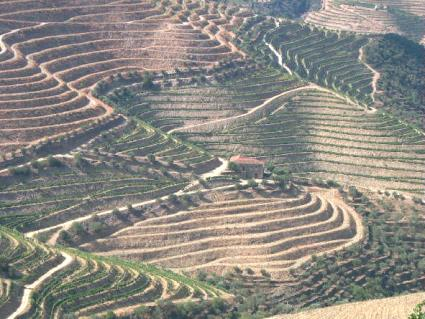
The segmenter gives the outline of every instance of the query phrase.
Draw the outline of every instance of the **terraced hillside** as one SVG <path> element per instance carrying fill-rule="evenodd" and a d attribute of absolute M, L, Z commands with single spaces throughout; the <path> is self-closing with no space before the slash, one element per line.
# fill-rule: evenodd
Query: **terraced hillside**
<path fill-rule="evenodd" d="M 143 89 L 143 82 L 136 78 L 128 80 L 128 84 L 122 85 L 109 83 L 110 88 L 102 92 L 101 98 L 105 101 L 111 101 L 118 110 L 141 121 L 147 122 L 152 126 L 169 133 L 179 130 L 183 127 L 195 127 L 206 123 L 221 122 L 229 118 L 236 118 L 245 116 L 259 107 L 270 103 L 286 90 L 297 89 L 305 84 L 279 70 L 255 64 L 250 60 L 240 65 L 232 66 L 225 64 L 220 68 L 215 68 L 205 76 L 201 84 L 194 70 L 189 74 L 181 73 L 179 78 L 180 84 L 175 82 L 176 73 L 169 76 L 159 75 L 156 81 L 158 85 L 162 85 L 160 89 L 149 90 Z"/>
<path fill-rule="evenodd" d="M 169 271 L 138 263 L 127 262 L 114 259 L 106 259 L 72 250 L 61 250 L 50 248 L 24 238 L 20 235 L 3 228 L 0 229 L 2 270 L 2 287 L 8 287 L 1 290 L 0 305 L 0 314 L 2 318 L 63 318 L 72 314 L 80 318 L 84 318 L 114 310 L 118 313 L 128 313 L 143 305 L 150 306 L 158 300 L 166 300 L 183 302 L 191 300 L 208 299 L 219 296 L 228 297 L 225 293 L 196 281 Z M 4 262 L 7 266 L 7 270 L 4 269 Z"/>
<path fill-rule="evenodd" d="M 425 134 L 375 106 L 385 100 L 377 99 L 379 74 L 367 63 L 363 49 L 371 37 L 319 28 L 314 25 L 252 14 L 249 10 L 216 1 L 180 0 L 51 0 L 0 0 L 0 318 L 112 318 L 110 311 L 126 316 L 203 319 L 210 316 L 227 318 L 262 317 L 304 308 L 425 290 L 423 198 L 425 194 Z M 264 181 L 242 180 L 226 159 L 235 154 L 252 156 L 267 162 Z M 422 16 L 414 0 L 402 0 L 411 7 L 375 8 L 398 17 L 398 28 L 409 21 L 403 14 Z M 359 192 L 365 189 L 378 196 L 375 205 Z M 343 9 L 360 4 L 343 0 L 333 5 Z M 330 0 L 319 13 L 327 11 Z M 360 5 L 367 9 L 369 0 Z"/>
<path fill-rule="evenodd" d="M 305 79 L 336 91 L 360 103 L 368 105 L 373 102 L 377 84 L 372 82 L 374 74 L 360 59 L 360 50 L 368 42 L 367 38 L 315 29 L 310 26 L 297 23 L 286 22 L 278 25 L 279 27 L 265 35 L 264 40 L 269 46 L 271 50 L 275 51 L 281 62 L 294 73 Z"/>
<path fill-rule="evenodd" d="M 226 9 L 213 3 L 201 4 L 194 2 L 168 4 L 134 1 L 119 3 L 111 0 L 99 1 L 66 1 L 56 0 L 47 2 L 33 1 L 3 1 L 0 17 L 0 121 L 0 151 L 3 155 L 31 145 L 45 138 L 51 139 L 68 134 L 81 132 L 87 125 L 98 125 L 112 120 L 113 109 L 90 94 L 90 90 L 98 81 L 110 75 L 123 71 L 163 70 L 195 65 L 209 66 L 225 58 L 240 56 L 242 52 L 228 42 L 232 35 L 228 30 L 234 23 L 238 23 L 238 12 L 230 12 L 235 18 L 231 19 L 226 14 Z"/>
<path fill-rule="evenodd" d="M 389 318 L 396 319 L 406 319 L 411 313 L 415 306 L 425 300 L 425 293 L 416 293 L 401 296 L 383 299 L 352 303 L 340 305 L 303 312 L 295 314 L 283 315 L 270 318 L 271 319 L 316 319 L 329 318 L 352 319 L 367 319 L 371 318 L 378 319 L 385 319 Z"/>
<path fill-rule="evenodd" d="M 369 299 L 388 297 L 409 292 L 421 292 L 425 291 L 424 237 L 419 230 L 423 228 L 425 224 L 423 205 L 420 201 L 412 202 L 401 196 L 388 194 L 376 195 L 362 193 L 357 190 L 351 190 L 347 193 L 341 192 L 347 203 L 362 215 L 365 226 L 368 230 L 364 241 L 359 245 L 352 246 L 344 251 L 317 258 L 310 263 L 305 264 L 293 273 L 295 281 L 290 286 L 277 288 L 274 293 L 270 295 L 270 300 L 278 305 L 283 301 L 293 304 L 304 306 L 314 305 L 324 307 L 340 302 L 362 301 Z"/>
<path fill-rule="evenodd" d="M 419 42 L 425 43 L 425 5 L 422 1 L 412 0 L 323 0 L 321 10 L 309 13 L 304 20 L 307 22 L 319 26 L 335 30 L 352 31 L 362 33 L 399 33 L 407 36 Z"/>
<path fill-rule="evenodd" d="M 277 101 L 268 112 L 249 121 L 228 126 L 225 130 L 216 131 L 206 126 L 189 129 L 179 133 L 182 138 L 186 138 L 216 154 L 225 157 L 235 153 L 240 153 L 272 161 L 278 167 L 285 167 L 297 177 L 302 179 L 320 178 L 324 180 L 333 180 L 344 184 L 355 185 L 377 190 L 392 190 L 423 194 L 425 190 L 424 151 L 424 136 L 395 119 L 381 112 L 365 112 L 363 108 L 350 104 L 338 97 L 322 89 L 306 88 L 293 97 Z"/>
<path fill-rule="evenodd" d="M 146 201 L 173 193 L 185 187 L 188 183 L 188 170 L 175 164 L 171 166 L 157 161 L 150 162 L 144 157 L 128 157 L 107 153 L 82 152 L 73 156 L 57 157 L 50 157 L 44 160 L 32 162 L 30 166 L 14 168 L 3 173 L 0 194 L 0 223 L 5 226 L 16 228 L 25 232 L 46 229 L 54 231 L 57 224 L 67 228 L 71 226 L 71 221 L 80 218 L 85 218 L 97 213 L 112 214 L 112 210 L 117 208 L 124 209 L 127 205 Z M 124 217 L 131 219 L 137 217 L 132 215 Z"/>
<path fill-rule="evenodd" d="M 141 260 L 167 267 L 178 271 L 195 272 L 202 270 L 223 273 L 237 266 L 243 269 L 247 267 L 258 273 L 264 268 L 276 278 L 287 277 L 289 268 L 296 268 L 313 254 L 340 249 L 361 240 L 364 232 L 360 220 L 355 211 L 336 199 L 338 196 L 332 193 L 306 193 L 295 196 L 282 195 L 273 187 L 260 192 L 218 191 L 205 195 L 203 202 L 191 209 L 148 218 L 113 234 L 107 238 L 84 244 L 81 248 L 107 256 L 118 256 L 128 259 Z"/>

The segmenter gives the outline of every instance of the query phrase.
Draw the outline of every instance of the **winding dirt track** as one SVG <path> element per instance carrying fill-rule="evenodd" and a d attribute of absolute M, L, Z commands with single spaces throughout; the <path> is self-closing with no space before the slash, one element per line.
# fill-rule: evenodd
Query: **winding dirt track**
<path fill-rule="evenodd" d="M 32 291 L 37 289 L 39 287 L 49 278 L 62 269 L 66 268 L 74 259 L 72 256 L 64 252 L 61 252 L 64 258 L 65 258 L 63 262 L 50 270 L 40 277 L 34 282 L 32 284 L 26 285 L 24 291 L 20 305 L 16 311 L 6 319 L 13 319 L 17 318 L 23 314 L 27 312 L 30 307 L 31 303 L 31 297 Z"/>
<path fill-rule="evenodd" d="M 373 74 L 372 84 L 372 88 L 373 90 L 371 94 L 372 100 L 375 102 L 376 99 L 377 87 L 378 82 L 381 76 L 381 74 L 377 71 L 364 60 L 364 47 L 361 47 L 359 50 L 359 61 L 363 63 Z"/>
<path fill-rule="evenodd" d="M 243 114 L 237 115 L 230 117 L 214 120 L 207 122 L 199 124 L 185 126 L 180 128 L 176 128 L 169 131 L 169 133 L 184 132 L 188 132 L 194 129 L 206 128 L 218 125 L 218 126 L 222 125 L 225 126 L 233 122 L 233 121 L 246 118 L 255 113 L 260 112 L 268 105 L 275 100 L 281 97 L 285 96 L 289 96 L 294 93 L 310 89 L 315 88 L 315 85 L 309 85 L 297 88 L 286 91 L 267 99 L 261 104 L 251 109 L 247 112 Z M 217 130 L 217 127 L 213 128 Z"/>

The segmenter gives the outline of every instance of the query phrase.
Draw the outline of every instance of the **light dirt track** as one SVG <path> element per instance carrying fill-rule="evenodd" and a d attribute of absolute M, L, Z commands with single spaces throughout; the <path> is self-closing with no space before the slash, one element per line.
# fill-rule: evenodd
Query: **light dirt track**
<path fill-rule="evenodd" d="M 24 291 L 20 305 L 16 311 L 6 319 L 15 319 L 27 312 L 31 304 L 31 296 L 32 292 L 42 285 L 46 280 L 62 269 L 63 269 L 70 265 L 74 258 L 70 255 L 64 252 L 61 253 L 65 258 L 63 262 L 55 267 L 51 269 L 31 284 L 25 286 Z"/>
<path fill-rule="evenodd" d="M 180 128 L 176 128 L 169 131 L 169 133 L 184 132 L 188 132 L 193 129 L 206 128 L 211 127 L 217 125 L 222 125 L 226 126 L 227 124 L 231 124 L 233 121 L 242 119 L 247 118 L 251 115 L 260 112 L 272 102 L 277 99 L 281 97 L 288 96 L 294 93 L 314 88 L 314 85 L 304 86 L 286 91 L 272 97 L 266 100 L 261 104 L 251 109 L 246 113 L 226 118 L 220 119 L 215 120 L 199 124 L 185 126 Z"/>
<path fill-rule="evenodd" d="M 282 67 L 291 75 L 293 75 L 293 73 L 291 69 L 284 63 L 282 54 L 272 45 L 272 43 L 267 42 L 266 39 L 267 33 L 266 33 L 263 38 L 263 41 L 277 58 L 278 60 L 278 64 Z M 279 28 L 280 24 L 279 20 L 273 17 L 276 27 L 276 29 Z"/>
<path fill-rule="evenodd" d="M 375 103 L 376 100 L 376 98 L 378 82 L 381 76 L 381 74 L 377 71 L 365 61 L 364 60 L 364 47 L 361 47 L 359 50 L 359 61 L 363 63 L 373 74 L 372 84 L 372 88 L 373 90 L 371 94 L 372 99 Z"/>
<path fill-rule="evenodd" d="M 282 315 L 268 318 L 269 319 L 335 319 L 407 319 L 412 312 L 415 306 L 421 302 L 425 301 L 425 292 L 420 292 L 396 297 L 344 304 L 330 307 L 322 308 L 295 314 Z"/>

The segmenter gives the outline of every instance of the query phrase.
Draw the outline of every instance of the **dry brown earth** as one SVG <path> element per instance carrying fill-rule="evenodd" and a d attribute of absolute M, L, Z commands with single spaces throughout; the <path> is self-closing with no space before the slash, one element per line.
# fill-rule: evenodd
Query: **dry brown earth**
<path fill-rule="evenodd" d="M 321 319 L 325 318 L 342 319 L 406 319 L 413 310 L 416 305 L 425 300 L 425 293 L 421 292 L 396 297 L 345 304 L 302 312 L 297 314 L 283 315 L 270 318 L 268 319 Z"/>
<path fill-rule="evenodd" d="M 156 5 L 148 1 L 128 1 L 119 4 L 111 0 L 71 1 L 53 0 L 55 1 L 12 1 L 2 2 L 2 10 L 0 14 L 0 153 L 7 153 L 35 143 L 42 139 L 55 137 L 80 130 L 85 126 L 111 120 L 113 109 L 90 95 L 89 90 L 101 79 L 123 71 L 147 71 L 168 70 L 184 66 L 210 66 L 225 58 L 243 54 L 225 39 L 234 35 L 227 31 L 235 21 L 213 3 L 202 5 L 196 2 L 184 3 L 180 5 Z M 193 15 L 205 23 L 197 24 Z M 216 31 L 211 27 L 220 24 Z"/>

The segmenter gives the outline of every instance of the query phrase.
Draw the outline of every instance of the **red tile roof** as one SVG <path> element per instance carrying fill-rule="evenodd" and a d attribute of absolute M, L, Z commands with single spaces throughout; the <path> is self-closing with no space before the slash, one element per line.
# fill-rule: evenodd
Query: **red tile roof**
<path fill-rule="evenodd" d="M 235 155 L 237 156 L 233 156 L 230 158 L 230 162 L 234 162 L 240 164 L 264 165 L 264 161 L 259 160 L 255 158 L 249 157 L 244 157 L 240 155 Z"/>

